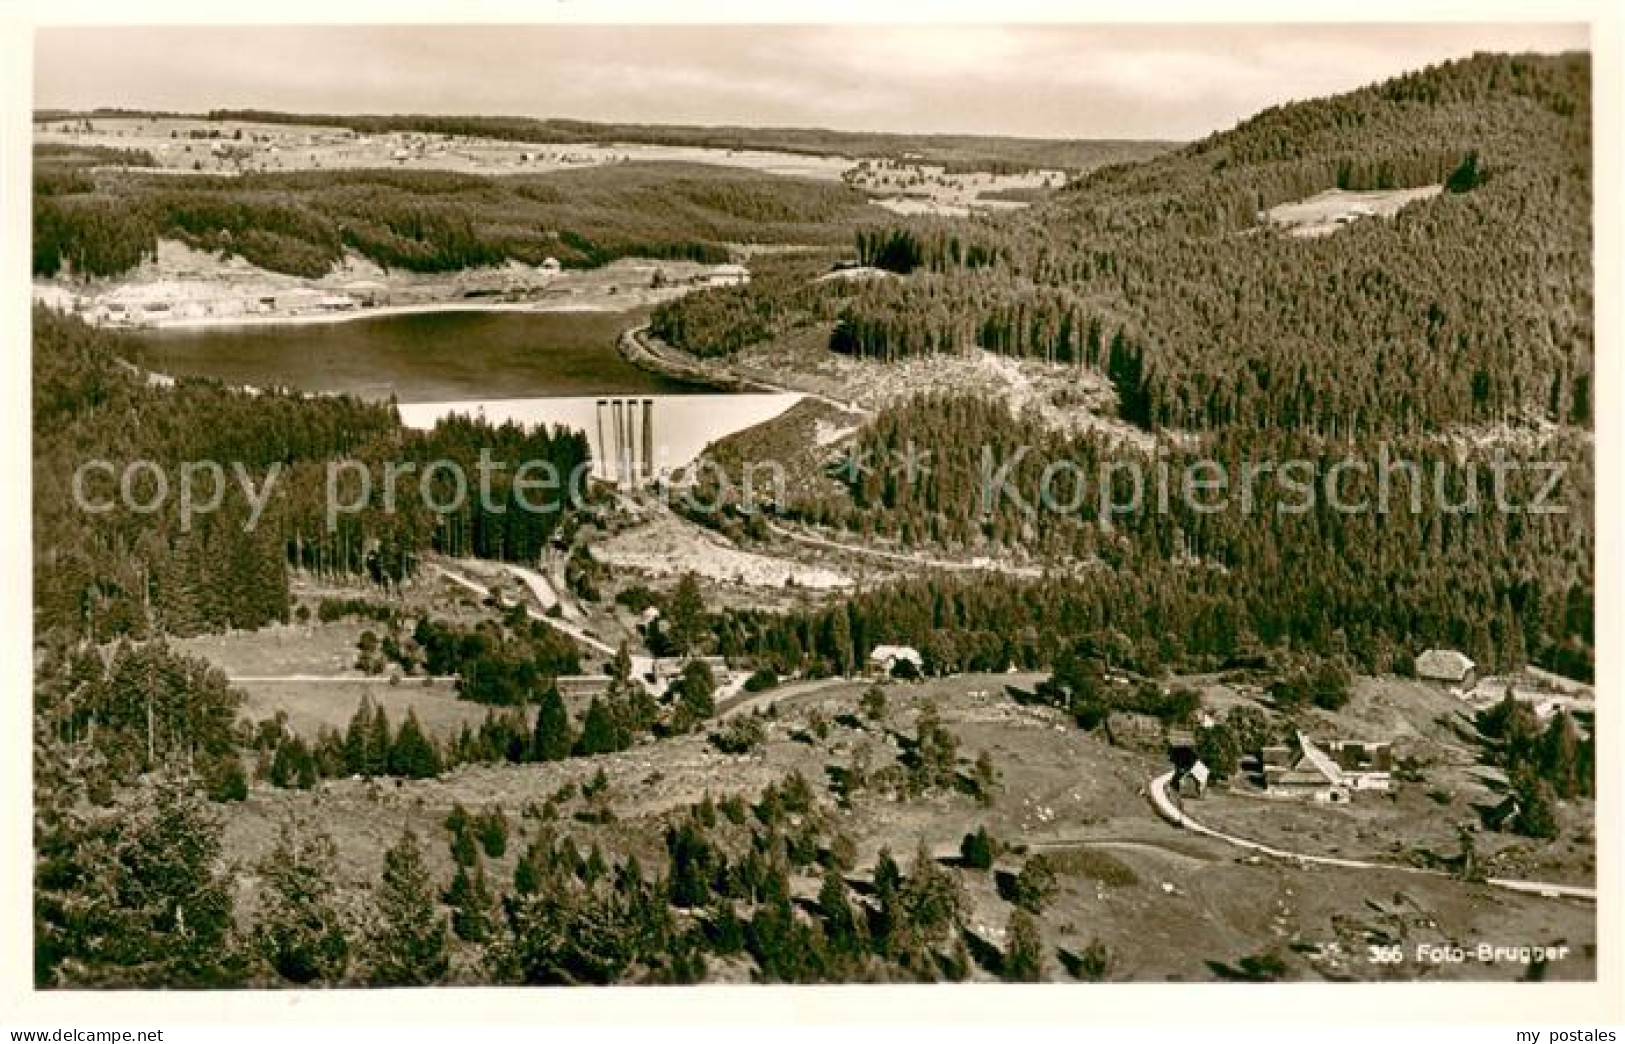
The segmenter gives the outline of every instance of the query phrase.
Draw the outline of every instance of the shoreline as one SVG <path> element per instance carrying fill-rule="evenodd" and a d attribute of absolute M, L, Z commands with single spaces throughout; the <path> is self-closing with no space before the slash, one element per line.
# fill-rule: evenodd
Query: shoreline
<path fill-rule="evenodd" d="M 364 307 L 340 311 L 309 314 L 213 316 L 192 317 L 131 324 L 93 324 L 109 329 L 140 331 L 207 329 L 240 327 L 319 325 L 407 315 L 452 312 L 497 312 L 566 313 L 577 312 L 610 313 L 635 311 L 638 305 L 620 308 L 591 304 L 520 302 L 481 302 L 447 301 Z"/>
<path fill-rule="evenodd" d="M 729 372 L 714 374 L 697 365 L 673 358 L 651 347 L 646 338 L 649 328 L 649 323 L 642 323 L 623 331 L 617 339 L 617 348 L 628 363 L 647 372 L 686 383 L 701 385 L 731 394 L 769 394 L 800 393 L 795 389 L 745 377 Z"/>

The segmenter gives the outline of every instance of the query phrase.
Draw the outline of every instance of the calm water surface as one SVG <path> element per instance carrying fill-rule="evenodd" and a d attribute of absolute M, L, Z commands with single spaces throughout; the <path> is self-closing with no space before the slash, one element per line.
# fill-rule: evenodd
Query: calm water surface
<path fill-rule="evenodd" d="M 307 392 L 344 392 L 372 399 L 394 396 L 403 403 L 545 396 L 691 394 L 712 390 L 641 370 L 624 360 L 615 346 L 620 332 L 643 319 L 639 312 L 419 312 L 415 313 L 296 325 L 250 325 L 137 331 L 134 361 L 147 369 L 179 376 L 206 376 L 255 387 L 284 386 Z"/>

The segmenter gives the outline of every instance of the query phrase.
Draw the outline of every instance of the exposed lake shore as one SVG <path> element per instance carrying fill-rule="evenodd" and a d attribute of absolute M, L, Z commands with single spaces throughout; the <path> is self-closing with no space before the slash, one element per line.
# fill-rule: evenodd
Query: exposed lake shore
<path fill-rule="evenodd" d="M 598 304 L 492 301 L 477 302 L 460 301 L 443 301 L 364 307 L 335 312 L 291 315 L 260 315 L 191 317 L 153 322 L 142 328 L 163 330 L 320 325 L 405 315 L 462 312 L 472 313 L 491 312 L 567 313 L 576 312 L 626 312 L 635 310 L 637 304 L 630 302 L 623 308 L 612 308 Z"/>
<path fill-rule="evenodd" d="M 383 268 L 351 254 L 320 278 L 302 278 L 260 268 L 240 258 L 212 254 L 161 238 L 155 254 L 126 276 L 115 279 L 78 280 L 70 276 L 34 280 L 33 300 L 55 310 L 75 314 L 91 324 L 117 329 L 151 330 L 320 325 L 383 317 L 440 312 L 629 312 L 652 307 L 698 289 L 749 278 L 743 266 L 626 257 L 595 268 L 560 268 L 555 261 L 535 267 L 512 261 L 500 265 L 441 272 L 415 272 Z"/>

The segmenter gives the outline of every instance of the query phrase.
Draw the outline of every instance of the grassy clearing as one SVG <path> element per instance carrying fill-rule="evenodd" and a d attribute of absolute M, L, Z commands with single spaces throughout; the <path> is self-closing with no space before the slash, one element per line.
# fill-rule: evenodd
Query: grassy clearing
<path fill-rule="evenodd" d="M 364 630 L 381 631 L 381 625 L 349 619 L 327 623 L 275 625 L 255 631 L 203 636 L 172 640 L 179 651 L 202 658 L 217 666 L 230 677 L 270 677 L 291 675 L 362 676 L 355 668 L 358 640 Z"/>
<path fill-rule="evenodd" d="M 1130 887 L 1140 884 L 1140 878 L 1127 863 L 1108 852 L 1086 847 L 1044 853 L 1055 870 L 1060 875 L 1080 877 L 1095 881 L 1107 887 Z"/>
<path fill-rule="evenodd" d="M 279 711 L 286 714 L 289 726 L 301 737 L 312 741 L 324 726 L 343 732 L 364 696 L 385 709 L 393 725 L 398 725 L 414 712 L 427 732 L 441 740 L 455 735 L 465 725 L 477 728 L 490 709 L 483 705 L 458 699 L 454 683 L 441 681 L 405 680 L 396 685 L 385 682 L 241 682 L 235 686 L 246 694 L 241 714 L 254 722 L 274 717 Z"/>
<path fill-rule="evenodd" d="M 821 803 L 835 802 L 828 767 L 848 765 L 864 749 L 873 773 L 895 766 L 922 708 L 931 704 L 958 740 L 961 760 L 989 750 L 1001 776 L 991 804 L 982 805 L 963 793 L 936 792 L 903 801 L 875 786 L 855 792 L 838 820 L 856 844 L 859 879 L 885 846 L 908 868 L 921 842 L 944 859 L 979 825 L 1008 845 L 1076 837 L 1044 849 L 1060 870 L 1056 892 L 1040 915 L 1050 979 L 1068 979 L 1058 948 L 1077 955 L 1098 940 L 1109 955 L 1107 979 L 1117 981 L 1211 981 L 1221 967 L 1264 952 L 1281 956 L 1285 979 L 1517 979 L 1526 971 L 1516 965 L 1386 966 L 1365 961 L 1370 938 L 1397 936 L 1413 943 L 1489 940 L 1571 944 L 1572 959 L 1547 970 L 1549 979 L 1585 978 L 1595 971 L 1593 908 L 1508 894 L 1443 878 L 1284 865 L 1182 833 L 1157 820 L 1140 794 L 1143 783 L 1161 767 L 1160 757 L 1111 747 L 1044 708 L 1018 707 L 1003 696 L 999 674 L 890 685 L 884 719 L 872 721 L 859 709 L 866 682 L 841 683 L 783 700 L 765 721 L 766 742 L 749 755 L 723 756 L 699 734 L 640 746 L 615 755 L 522 766 L 466 766 L 440 779 L 413 783 L 332 781 L 309 793 L 277 791 L 258 785 L 228 823 L 228 853 L 247 863 L 273 844 L 276 823 L 291 813 L 318 817 L 338 842 L 341 879 L 351 888 L 376 876 L 378 853 L 407 825 L 424 837 L 432 871 L 446 881 L 453 872 L 443 820 L 455 802 L 473 810 L 498 806 L 514 827 L 506 855 L 486 864 L 493 881 L 506 883 L 548 800 L 604 771 L 614 821 L 584 823 L 579 795 L 556 802 L 553 827 L 585 847 L 598 842 L 608 853 L 634 853 L 650 868 L 664 865 L 663 833 L 670 811 L 707 795 L 755 797 L 766 784 L 800 771 Z M 1012 907 L 998 895 L 994 874 L 951 867 L 970 903 L 966 925 L 983 939 L 999 944 Z M 818 878 L 802 874 L 792 882 L 797 894 L 815 894 Z"/>

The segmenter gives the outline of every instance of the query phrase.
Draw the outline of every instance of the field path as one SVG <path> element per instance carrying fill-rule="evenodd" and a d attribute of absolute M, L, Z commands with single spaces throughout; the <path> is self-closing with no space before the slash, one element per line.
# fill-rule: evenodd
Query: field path
<path fill-rule="evenodd" d="M 1246 849 L 1274 857 L 1306 864 L 1323 865 L 1345 868 L 1388 871 L 1440 877 L 1449 876 L 1444 871 L 1337 857 L 1309 855 L 1275 848 L 1259 842 L 1230 835 L 1200 823 L 1185 813 L 1166 790 L 1174 775 L 1171 770 L 1152 780 L 1149 785 L 1149 796 L 1158 814 L 1173 825 Z M 1490 877 L 1482 883 L 1500 888 L 1552 898 L 1571 898 L 1596 902 L 1597 889 L 1552 883 Z"/>
<path fill-rule="evenodd" d="M 855 678 L 833 677 L 793 683 L 756 693 L 743 692 L 729 700 L 723 700 L 718 706 L 715 720 L 721 721 L 736 714 L 755 709 L 761 709 L 787 698 L 806 695 L 841 684 L 851 683 Z"/>
<path fill-rule="evenodd" d="M 542 622 L 604 655 L 613 657 L 618 651 L 589 633 L 582 627 L 546 615 L 527 606 L 526 611 L 531 618 Z M 490 589 L 466 576 L 431 561 L 428 566 L 441 576 L 483 598 L 491 597 Z"/>

